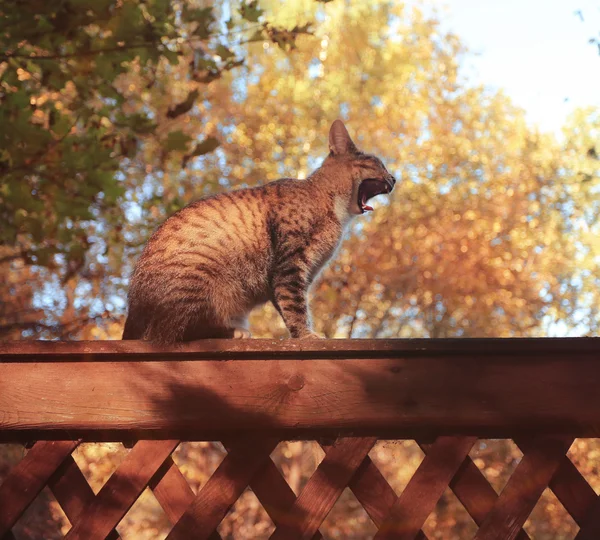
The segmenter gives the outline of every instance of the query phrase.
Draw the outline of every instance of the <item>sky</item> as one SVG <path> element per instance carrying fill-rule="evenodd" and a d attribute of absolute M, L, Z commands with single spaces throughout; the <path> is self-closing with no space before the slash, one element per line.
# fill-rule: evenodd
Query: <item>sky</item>
<path fill-rule="evenodd" d="M 517 105 L 525 109 L 529 122 L 544 130 L 559 133 L 569 113 L 577 107 L 593 105 L 600 106 L 600 56 L 597 46 L 589 43 L 591 37 L 600 37 L 600 0 L 432 0 L 438 7 L 444 28 L 458 35 L 472 53 L 466 64 L 474 80 L 492 88 L 503 88 Z"/>

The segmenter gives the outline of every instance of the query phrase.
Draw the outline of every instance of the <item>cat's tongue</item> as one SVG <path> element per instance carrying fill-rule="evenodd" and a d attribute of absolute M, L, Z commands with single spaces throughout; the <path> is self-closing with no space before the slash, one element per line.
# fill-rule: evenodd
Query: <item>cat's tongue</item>
<path fill-rule="evenodd" d="M 373 211 L 373 208 L 369 205 L 366 204 L 367 196 L 364 192 L 361 198 L 361 202 L 360 206 L 363 213 L 367 211 Z"/>

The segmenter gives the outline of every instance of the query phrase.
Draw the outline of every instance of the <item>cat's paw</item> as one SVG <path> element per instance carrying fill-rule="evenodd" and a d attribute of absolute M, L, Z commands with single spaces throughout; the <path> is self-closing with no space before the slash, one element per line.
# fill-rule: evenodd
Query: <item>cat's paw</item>
<path fill-rule="evenodd" d="M 318 334 L 314 332 L 309 332 L 305 334 L 298 337 L 300 338 L 297 339 L 324 339 L 323 337 Z"/>
<path fill-rule="evenodd" d="M 250 331 L 244 328 L 234 328 L 233 333 L 233 339 L 247 339 L 251 338 L 251 334 Z"/>

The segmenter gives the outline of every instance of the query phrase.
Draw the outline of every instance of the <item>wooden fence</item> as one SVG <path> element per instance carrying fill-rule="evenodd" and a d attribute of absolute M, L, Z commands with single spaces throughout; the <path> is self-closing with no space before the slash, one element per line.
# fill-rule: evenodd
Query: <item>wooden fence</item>
<path fill-rule="evenodd" d="M 115 528 L 146 487 L 150 487 L 173 526 L 168 538 L 187 539 L 219 538 L 216 528 L 249 485 L 276 526 L 272 539 L 321 538 L 319 528 L 344 489 L 349 486 L 378 529 L 375 538 L 426 538 L 421 528 L 448 485 L 479 527 L 475 539 L 529 538 L 522 527 L 544 490 L 549 486 L 580 528 L 577 538 L 600 539 L 600 499 L 566 455 L 575 437 L 597 437 L 600 429 L 600 339 L 439 340 L 236 341 L 218 340 L 161 349 L 139 342 L 16 342 L 0 344 L 0 441 L 34 444 L 0 485 L 0 538 L 13 538 L 12 528 L 44 487 L 48 486 L 70 521 L 69 539 L 119 538 Z M 368 455 L 378 439 L 415 439 L 426 455 L 403 492 L 398 497 Z M 326 455 L 297 498 L 269 456 L 281 439 L 319 440 Z M 221 440 L 229 453 L 196 496 L 170 456 L 181 440 Z M 468 455 L 477 438 L 513 438 L 524 455 L 499 496 Z M 71 455 L 81 441 L 124 441 L 134 447 L 96 496 Z"/>

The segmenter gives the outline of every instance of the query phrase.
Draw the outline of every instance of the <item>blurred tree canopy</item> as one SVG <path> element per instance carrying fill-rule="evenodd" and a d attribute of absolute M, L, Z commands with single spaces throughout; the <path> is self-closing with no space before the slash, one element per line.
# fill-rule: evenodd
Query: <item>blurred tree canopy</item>
<path fill-rule="evenodd" d="M 588 107 L 574 112 L 560 137 L 535 130 L 506 95 L 470 83 L 463 66 L 468 53 L 457 36 L 444 31 L 434 11 L 389 0 L 360 1 L 270 0 L 215 3 L 198 0 L 36 0 L 27 3 L 5 0 L 0 10 L 0 339 L 119 339 L 122 330 L 128 274 L 148 236 L 169 215 L 194 199 L 218 191 L 267 182 L 282 176 L 306 177 L 327 153 L 327 131 L 333 119 L 342 116 L 360 147 L 381 157 L 399 181 L 392 196 L 379 201 L 373 214 L 356 219 L 337 257 L 314 288 L 312 303 L 317 330 L 330 337 L 408 337 L 573 335 L 594 334 L 598 330 L 600 238 L 600 110 Z M 395 489 L 402 489 L 423 455 L 415 445 L 380 446 L 371 455 Z M 249 491 L 219 530 L 224 537 L 267 537 L 270 531 L 266 515 Z M 204 482 L 223 454 L 209 443 L 187 443 L 176 452 L 179 466 L 195 489 Z M 163 537 L 169 526 L 150 494 L 125 517 L 120 533 L 138 538 Z M 275 460 L 297 491 L 323 455 L 300 442 L 282 445 Z M 369 537 L 369 519 L 346 492 L 322 528 L 330 535 Z M 85 445 L 75 458 L 96 490 L 126 453 L 122 447 Z M 429 538 L 469 537 L 473 524 L 447 494 L 425 528 Z M 508 443 L 480 443 L 474 459 L 490 479 L 502 479 L 518 461 L 519 451 Z M 556 538 L 559 502 L 547 499 L 525 528 L 536 538 Z M 254 313 L 251 326 L 256 337 L 287 335 L 275 311 L 268 306 Z M 578 441 L 570 455 L 581 471 L 592 468 L 599 449 L 594 441 Z M 45 501 L 59 527 L 68 528 L 52 501 Z M 18 448 L 3 455 L 4 460 L 18 461 Z M 136 519 L 139 510 L 150 512 L 150 519 Z M 564 536 L 577 529 L 567 523 Z"/>
<path fill-rule="evenodd" d="M 237 4 L 129 0 L 39 2 L 28 11 L 9 1 L 2 6 L 0 81 L 0 168 L 3 178 L 0 193 L 0 270 L 6 281 L 0 312 L 0 336 L 78 337 L 119 336 L 127 279 L 133 261 L 150 233 L 167 216 L 194 199 L 211 192 L 269 181 L 286 174 L 305 177 L 326 153 L 326 134 L 331 120 L 341 115 L 364 148 L 380 155 L 401 180 L 391 201 L 382 203 L 372 216 L 357 220 L 347 243 L 314 292 L 316 327 L 330 337 L 535 335 L 555 331 L 592 332 L 597 328 L 597 272 L 598 110 L 579 110 L 565 127 L 564 140 L 534 130 L 505 95 L 470 85 L 460 68 L 466 52 L 456 36 L 442 31 L 435 14 L 391 2 L 244 2 Z M 266 308 L 254 316 L 254 331 L 259 336 L 286 335 L 273 310 Z"/>
<path fill-rule="evenodd" d="M 245 63 L 243 44 L 270 41 L 287 51 L 293 48 L 298 34 L 309 34 L 309 24 L 282 29 L 267 21 L 256 1 L 240 4 L 237 9 L 226 10 L 199 2 L 172 2 L 168 0 L 113 0 L 67 1 L 32 1 L 25 10 L 19 1 L 6 1 L 0 8 L 0 199 L 0 262 L 22 261 L 27 269 L 43 275 L 42 282 L 54 277 L 64 286 L 71 278 L 91 275 L 85 261 L 91 246 L 100 242 L 117 246 L 124 240 L 120 234 L 128 191 L 133 185 L 124 175 L 124 171 L 145 145 L 159 150 L 158 163 L 175 160 L 184 167 L 219 146 L 219 140 L 211 134 L 201 137 L 202 125 L 197 126 L 192 137 L 182 129 L 182 120 L 189 122 L 187 114 L 206 100 L 204 87 Z M 28 315 L 27 320 L 5 321 L 0 332 L 34 327 L 38 330 L 52 326 L 39 324 L 41 312 L 26 306 L 17 312 Z M 185 83 L 177 83 L 179 65 L 186 65 Z M 31 293 L 25 295 L 25 303 L 31 300 Z M 165 85 L 173 88 L 165 96 Z M 36 277 L 28 274 L 26 282 Z"/>

